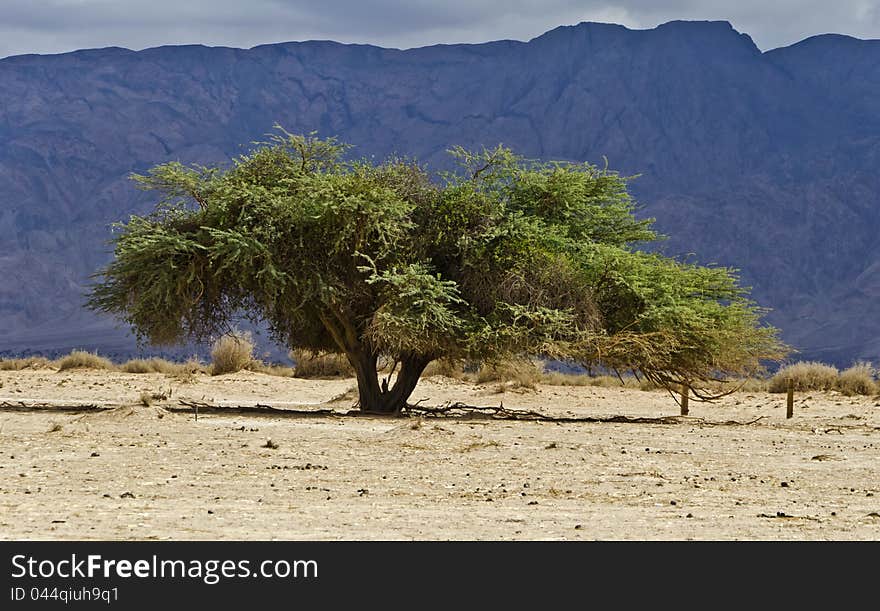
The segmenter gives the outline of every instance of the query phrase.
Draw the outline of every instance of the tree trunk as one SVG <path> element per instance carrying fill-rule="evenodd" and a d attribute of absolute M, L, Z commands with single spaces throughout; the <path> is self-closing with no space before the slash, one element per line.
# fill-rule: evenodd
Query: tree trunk
<path fill-rule="evenodd" d="M 359 353 L 349 354 L 347 356 L 355 371 L 358 386 L 359 400 L 359 406 L 362 411 L 373 412 L 381 412 L 381 398 L 382 394 L 379 383 L 376 369 L 377 357 L 364 351 Z"/>
<path fill-rule="evenodd" d="M 394 384 L 389 390 L 386 385 L 380 385 L 376 369 L 377 359 L 375 355 L 363 353 L 348 354 L 348 358 L 355 370 L 358 384 L 359 402 L 359 407 L 362 412 L 386 414 L 397 413 L 405 407 L 409 398 L 416 386 L 423 371 L 431 359 L 408 354 L 400 359 L 400 369 Z"/>
<path fill-rule="evenodd" d="M 414 355 L 410 355 L 401 359 L 401 368 L 394 385 L 386 394 L 387 397 L 386 402 L 394 412 L 399 411 L 405 407 L 409 398 L 414 390 L 419 381 L 421 375 L 431 359 Z"/>

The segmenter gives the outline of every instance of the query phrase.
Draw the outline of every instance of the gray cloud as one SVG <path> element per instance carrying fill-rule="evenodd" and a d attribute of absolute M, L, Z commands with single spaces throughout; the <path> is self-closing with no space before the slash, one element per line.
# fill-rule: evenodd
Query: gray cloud
<path fill-rule="evenodd" d="M 24 53 L 56 53 L 82 48 L 117 46 L 138 49 L 167 44 L 200 44 L 246 47 L 281 41 L 325 39 L 403 48 L 440 43 L 481 42 L 506 38 L 526 41 L 556 26 L 588 21 L 616 22 L 631 28 L 649 28 L 673 19 L 721 19 L 731 21 L 737 30 L 750 34 L 761 49 L 786 45 L 816 34 L 834 32 L 865 38 L 880 38 L 880 0 L 671 0 L 667 1 L 645 0 L 448 0 L 442 3 L 425 0 L 331 0 L 313 1 L 285 0 L 0 0 L 0 57 Z"/>

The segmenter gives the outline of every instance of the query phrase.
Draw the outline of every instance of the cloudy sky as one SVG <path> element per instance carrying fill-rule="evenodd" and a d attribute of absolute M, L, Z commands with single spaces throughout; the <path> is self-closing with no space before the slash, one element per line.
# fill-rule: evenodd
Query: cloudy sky
<path fill-rule="evenodd" d="M 764 50 L 787 45 L 812 35 L 831 32 L 866 38 L 880 38 L 880 0 L 446 0 L 441 2 L 421 0 L 0 0 L 0 57 L 25 53 L 57 53 L 83 48 L 118 46 L 137 49 L 167 44 L 200 44 L 245 47 L 274 42 L 322 39 L 405 48 L 441 43 L 480 42 L 501 39 L 528 40 L 554 27 L 586 21 L 613 22 L 632 28 L 650 28 L 673 19 L 730 21 L 737 30 L 750 34 L 758 46 Z"/>

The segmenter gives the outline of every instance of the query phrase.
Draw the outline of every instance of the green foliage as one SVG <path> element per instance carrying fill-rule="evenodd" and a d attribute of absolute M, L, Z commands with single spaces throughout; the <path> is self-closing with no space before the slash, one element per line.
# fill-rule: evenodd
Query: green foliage
<path fill-rule="evenodd" d="M 749 301 L 731 269 L 690 265 L 636 250 L 641 243 L 657 239 L 649 219 L 638 219 L 623 176 L 588 164 L 528 162 L 504 148 L 478 152 L 453 149 L 461 170 L 432 179 L 418 163 L 392 158 L 378 165 L 342 159 L 346 147 L 334 141 L 279 132 L 225 169 L 165 164 L 134 180 L 161 197 L 155 213 L 116 227 L 115 257 L 91 292 L 90 307 L 122 316 L 144 340 L 159 343 L 212 339 L 226 332 L 241 315 L 267 323 L 275 339 L 289 347 L 318 354 L 346 354 L 359 376 L 362 405 L 367 391 L 404 401 L 425 365 L 433 360 L 495 362 L 526 356 L 559 358 L 590 365 L 635 370 L 660 385 L 685 382 L 694 385 L 728 375 L 746 375 L 760 369 L 761 359 L 776 359 L 785 354 L 774 329 L 760 325 L 761 310 Z M 368 379 L 380 357 L 403 365 L 396 394 Z"/>

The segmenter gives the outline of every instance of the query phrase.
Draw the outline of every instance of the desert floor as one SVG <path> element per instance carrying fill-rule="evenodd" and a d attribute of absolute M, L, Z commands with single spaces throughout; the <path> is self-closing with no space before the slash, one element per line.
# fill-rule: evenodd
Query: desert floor
<path fill-rule="evenodd" d="M 880 401 L 819 392 L 796 395 L 795 418 L 785 419 L 784 395 L 736 393 L 713 404 L 691 403 L 691 416 L 675 418 L 679 407 L 668 394 L 616 388 L 542 386 L 536 391 L 497 392 L 493 385 L 479 386 L 440 377 L 424 379 L 412 397 L 432 406 L 459 400 L 474 405 L 499 405 L 570 416 L 675 417 L 663 423 L 557 423 L 496 420 L 488 418 L 390 418 L 345 416 L 353 400 L 336 398 L 352 388 L 353 380 L 297 380 L 247 372 L 183 382 L 157 374 L 38 370 L 0 372 L 0 539 L 258 539 L 433 540 L 442 539 L 831 540 L 880 539 Z M 229 407 L 265 404 L 279 408 L 332 409 L 331 415 L 268 415 L 236 411 L 182 412 L 181 400 Z M 148 407 L 138 403 L 143 391 L 169 396 Z"/>

